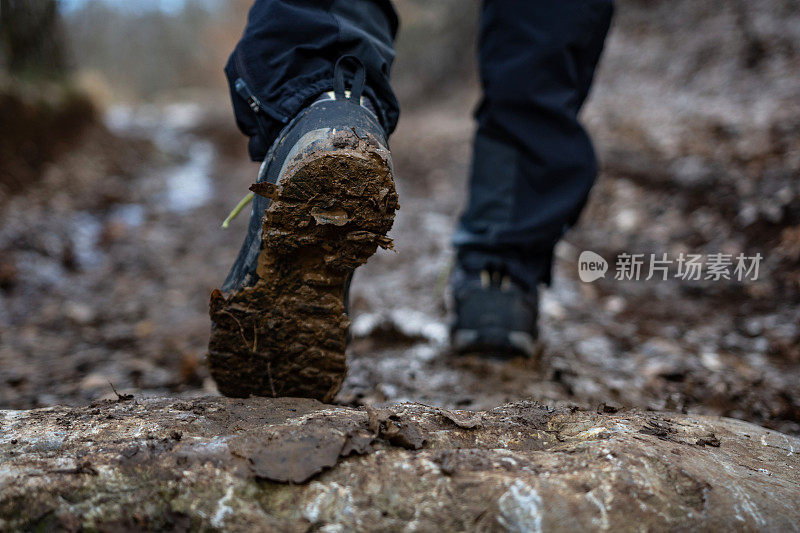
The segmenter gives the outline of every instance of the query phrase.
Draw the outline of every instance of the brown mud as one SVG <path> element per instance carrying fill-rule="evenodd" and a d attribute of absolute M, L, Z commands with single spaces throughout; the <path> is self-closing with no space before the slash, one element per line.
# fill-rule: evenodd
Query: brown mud
<path fill-rule="evenodd" d="M 346 374 L 345 352 L 349 322 L 345 307 L 346 285 L 355 268 L 365 263 L 378 247 L 391 248 L 391 240 L 385 236 L 391 228 L 398 203 L 392 175 L 389 154 L 374 141 L 348 132 L 338 132 L 331 151 L 315 150 L 301 153 L 290 162 L 277 187 L 252 186 L 255 192 L 269 196 L 272 200 L 263 217 L 262 251 L 258 257 L 257 283 L 226 295 L 216 289 L 211 296 L 210 313 L 213 324 L 208 357 L 209 369 L 222 393 L 231 396 L 302 396 L 330 402 L 339 390 Z"/>

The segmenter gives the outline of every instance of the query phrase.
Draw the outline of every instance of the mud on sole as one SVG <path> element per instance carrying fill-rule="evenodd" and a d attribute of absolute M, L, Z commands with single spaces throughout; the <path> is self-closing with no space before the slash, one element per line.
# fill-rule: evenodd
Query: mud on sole
<path fill-rule="evenodd" d="M 356 267 L 365 263 L 378 247 L 391 248 L 391 240 L 385 236 L 393 224 L 395 210 L 399 207 L 387 152 L 356 136 L 347 147 L 309 153 L 295 160 L 286 171 L 278 186 L 264 186 L 258 192 L 273 199 L 263 218 L 262 247 L 257 272 L 260 279 L 253 285 L 227 294 L 215 289 L 210 302 L 210 313 L 213 323 L 208 359 L 209 368 L 222 394 L 244 398 L 251 395 L 311 397 L 328 403 L 336 395 L 346 374 L 345 348 L 349 323 L 344 303 L 346 281 Z"/>

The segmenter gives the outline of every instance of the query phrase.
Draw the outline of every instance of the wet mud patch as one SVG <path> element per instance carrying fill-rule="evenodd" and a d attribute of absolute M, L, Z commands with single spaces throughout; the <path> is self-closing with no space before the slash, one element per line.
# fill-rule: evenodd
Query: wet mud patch
<path fill-rule="evenodd" d="M 281 483 L 303 483 L 324 471 L 333 467 L 346 457 L 368 454 L 387 446 L 416 450 L 422 448 L 427 442 L 426 433 L 407 416 L 402 416 L 389 409 L 375 409 L 367 407 L 365 411 L 349 411 L 350 418 L 335 416 L 328 412 L 311 413 L 298 424 L 273 426 L 268 430 L 252 429 L 228 442 L 232 455 L 245 461 L 250 472 L 255 478 Z M 452 418 L 461 419 L 457 413 L 448 413 Z"/>
<path fill-rule="evenodd" d="M 232 453 L 247 460 L 251 471 L 257 478 L 284 483 L 303 483 L 324 470 L 337 464 L 342 454 L 347 437 L 343 434 L 333 433 L 320 428 L 304 431 L 298 428 L 294 433 L 287 431 L 265 436 L 263 441 L 255 443 L 251 441 L 252 437 L 235 441 L 230 444 Z"/>

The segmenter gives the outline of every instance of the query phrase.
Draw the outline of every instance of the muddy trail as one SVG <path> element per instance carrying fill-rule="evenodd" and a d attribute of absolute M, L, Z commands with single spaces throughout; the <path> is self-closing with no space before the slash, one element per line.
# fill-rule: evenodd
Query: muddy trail
<path fill-rule="evenodd" d="M 667 4 L 620 11 L 585 117 L 604 167 L 583 217 L 558 248 L 553 285 L 542 293 L 541 332 L 545 347 L 541 359 L 503 361 L 449 355 L 447 347 L 446 279 L 452 256 L 448 238 L 463 202 L 473 126 L 469 115 L 479 97 L 475 80 L 421 103 L 409 103 L 391 144 L 401 205 L 391 234 L 395 250 L 381 250 L 356 272 L 352 286 L 352 339 L 347 352 L 348 375 L 333 402 L 343 406 L 385 405 L 412 400 L 436 407 L 481 410 L 521 399 L 600 410 L 630 407 L 735 417 L 794 435 L 800 434 L 800 104 L 796 89 L 799 51 L 785 45 L 797 30 L 796 17 L 759 12 L 750 33 L 766 51 L 744 69 L 738 41 L 731 44 L 729 26 L 742 23 L 734 12 L 708 12 L 705 2 L 695 2 L 707 30 L 687 37 Z M 218 393 L 206 365 L 209 295 L 221 285 L 244 237 L 247 216 L 239 217 L 226 232 L 218 226 L 254 180 L 258 168 L 247 160 L 244 140 L 236 133 L 223 96 L 211 100 L 109 108 L 103 123 L 84 132 L 67 152 L 45 166 L 40 180 L 22 190 L 4 190 L 0 202 L 0 409 L 19 409 L 66 404 L 78 406 L 124 394 L 189 398 Z M 758 279 L 616 281 L 613 274 L 613 258 L 621 253 L 763 255 Z M 612 263 L 607 277 L 588 284 L 577 279 L 577 259 L 582 250 L 593 250 Z"/>

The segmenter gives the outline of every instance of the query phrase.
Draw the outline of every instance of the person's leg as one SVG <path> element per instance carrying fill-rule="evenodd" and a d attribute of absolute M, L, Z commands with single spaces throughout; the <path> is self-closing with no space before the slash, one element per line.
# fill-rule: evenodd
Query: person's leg
<path fill-rule="evenodd" d="M 225 67 L 229 83 L 238 126 L 250 139 L 249 149 L 252 160 L 261 161 L 282 128 L 301 110 L 322 93 L 333 89 L 333 66 L 340 57 L 350 55 L 358 57 L 366 68 L 366 94 L 374 105 L 376 113 L 387 135 L 395 129 L 399 112 L 397 102 L 389 83 L 389 74 L 394 55 L 393 43 L 398 24 L 397 17 L 390 0 L 256 0 L 250 11 L 244 33 Z"/>
<path fill-rule="evenodd" d="M 481 270 L 486 264 L 499 263 L 519 282 L 532 289 L 540 282 L 549 280 L 553 248 L 566 229 L 576 221 L 596 176 L 597 167 L 591 141 L 576 117 L 588 93 L 610 23 L 613 7 L 612 0 L 485 0 L 482 11 L 479 57 L 484 97 L 476 115 L 478 121 L 468 203 L 454 237 L 460 266 L 469 270 Z"/>

